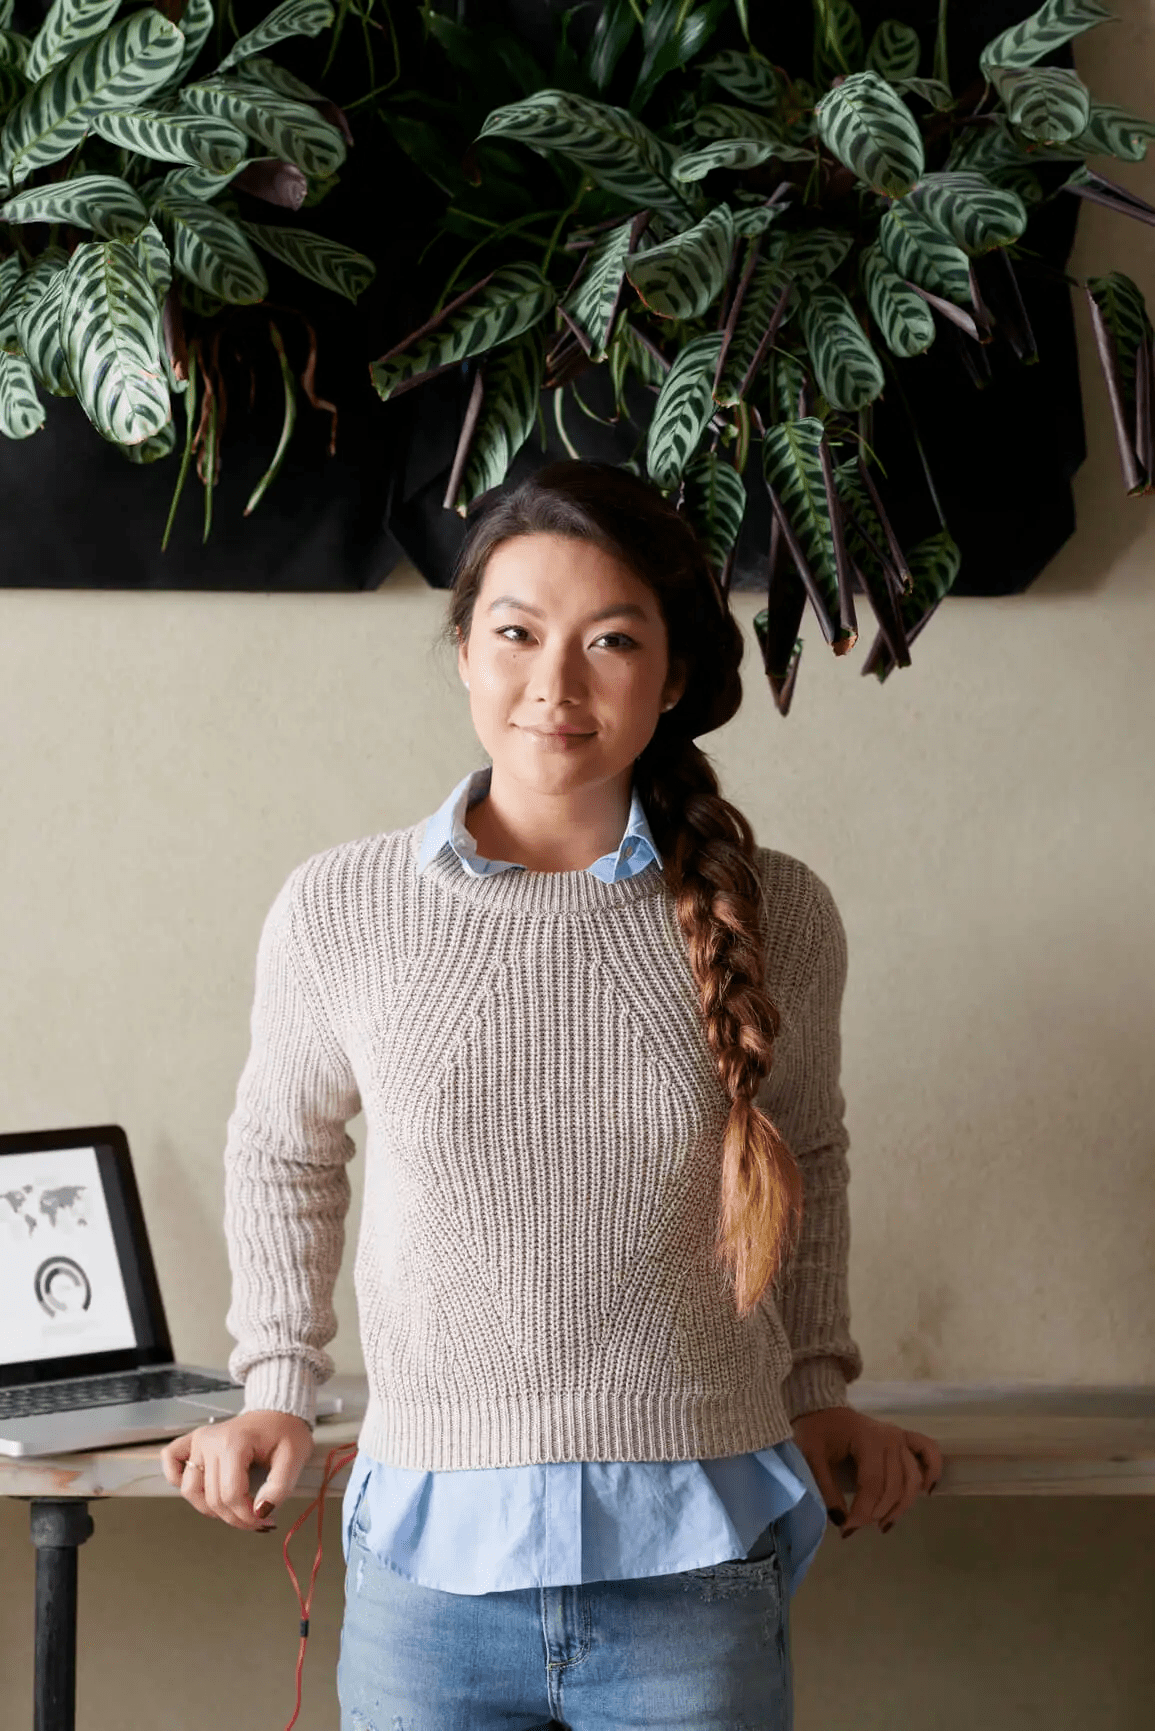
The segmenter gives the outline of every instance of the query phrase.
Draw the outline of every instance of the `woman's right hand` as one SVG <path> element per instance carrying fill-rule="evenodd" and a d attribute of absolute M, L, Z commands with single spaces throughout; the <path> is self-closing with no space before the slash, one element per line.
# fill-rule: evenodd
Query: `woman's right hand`
<path fill-rule="evenodd" d="M 315 1448 L 311 1427 L 300 1417 L 278 1411 L 252 1409 L 225 1421 L 203 1425 L 169 1442 L 159 1457 L 166 1478 L 195 1509 L 243 1530 L 270 1531 L 276 1525 L 266 1517 L 289 1496 Z M 250 1466 L 256 1463 L 269 1468 L 265 1482 L 255 1501 L 265 1512 L 259 1517 L 248 1491 Z"/>

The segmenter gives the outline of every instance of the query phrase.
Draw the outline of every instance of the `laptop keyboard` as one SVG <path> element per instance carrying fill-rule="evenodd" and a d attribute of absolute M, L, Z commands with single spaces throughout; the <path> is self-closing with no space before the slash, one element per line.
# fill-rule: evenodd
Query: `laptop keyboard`
<path fill-rule="evenodd" d="M 230 1381 L 176 1368 L 161 1367 L 90 1378 L 79 1378 L 57 1383 L 0 1388 L 0 1419 L 26 1417 L 232 1388 L 238 1386 Z"/>

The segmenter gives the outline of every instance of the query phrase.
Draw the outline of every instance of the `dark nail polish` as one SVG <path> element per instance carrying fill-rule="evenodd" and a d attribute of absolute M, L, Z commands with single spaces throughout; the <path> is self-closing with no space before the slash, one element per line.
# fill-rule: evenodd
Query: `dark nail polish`
<path fill-rule="evenodd" d="M 828 1508 L 828 1515 L 832 1523 L 837 1527 L 841 1527 L 845 1524 L 846 1518 L 846 1511 L 837 1508 Z"/>
<path fill-rule="evenodd" d="M 885 1534 L 891 1531 L 894 1524 L 892 1521 L 881 1525 L 881 1532 Z"/>
<path fill-rule="evenodd" d="M 257 1517 L 263 1519 L 270 1515 L 273 1511 L 273 1505 L 265 1499 L 255 1507 L 255 1513 Z"/>

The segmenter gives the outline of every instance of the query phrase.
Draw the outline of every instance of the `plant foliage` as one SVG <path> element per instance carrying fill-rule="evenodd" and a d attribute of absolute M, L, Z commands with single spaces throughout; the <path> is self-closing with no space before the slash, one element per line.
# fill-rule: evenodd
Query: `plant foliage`
<path fill-rule="evenodd" d="M 193 78 L 216 22 L 211 0 L 186 0 L 182 7 L 124 9 L 121 0 L 54 0 L 32 40 L 0 31 L 0 366 L 0 433 L 25 439 L 45 424 L 37 391 L 74 396 L 95 429 L 135 460 L 152 461 L 176 449 L 172 397 L 190 391 L 190 355 L 200 362 L 199 417 L 186 401 L 188 425 L 197 420 L 201 475 L 210 489 L 219 461 L 221 384 L 212 359 L 211 320 L 229 308 L 261 306 L 270 288 L 257 248 L 302 276 L 352 301 L 367 287 L 376 266 L 362 254 L 304 226 L 244 221 L 226 189 L 237 181 L 257 197 L 298 207 L 314 188 L 321 197 L 347 155 L 344 116 L 265 53 L 291 36 L 315 37 L 335 23 L 331 0 L 284 0 L 201 76 Z M 267 332 L 283 368 L 287 363 L 279 332 L 269 319 Z"/>
<path fill-rule="evenodd" d="M 931 65 L 910 25 L 886 18 L 868 40 L 851 0 L 813 0 L 813 76 L 789 70 L 749 44 L 752 9 L 711 0 L 606 0 L 583 54 L 563 36 L 550 68 L 497 29 L 470 30 L 427 2 L 422 15 L 429 42 L 442 52 L 474 130 L 447 149 L 453 104 L 415 96 L 393 120 L 395 136 L 447 199 L 439 234 L 444 290 L 421 324 L 371 367 L 372 382 L 385 401 L 454 365 L 475 379 L 445 504 L 462 512 L 504 477 L 535 424 L 535 392 L 546 398 L 559 429 L 568 403 L 588 415 L 582 373 L 605 367 L 617 421 L 637 429 L 633 461 L 689 514 L 725 589 L 751 494 L 761 489 L 773 516 L 767 607 L 755 619 L 771 689 L 786 714 L 798 668 L 798 625 L 808 600 L 832 649 L 841 655 L 857 640 L 854 594 L 868 596 L 879 630 L 862 671 L 887 678 L 956 579 L 961 557 L 926 470 L 939 527 L 904 554 L 885 511 L 883 473 L 871 443 L 872 407 L 935 342 L 950 341 L 977 383 L 989 376 L 985 348 L 1001 337 L 1021 360 L 1036 358 L 1013 267 L 1034 208 L 1065 193 L 1094 198 L 1148 221 L 1155 212 L 1085 168 L 1089 155 L 1141 159 L 1155 123 L 1095 100 L 1075 73 L 1040 61 L 1110 15 L 1096 0 L 1049 0 L 986 44 L 976 85 L 956 92 L 948 78 L 944 1 Z M 1131 491 L 1152 487 L 1152 332 L 1138 287 L 1116 272 L 1087 285 Z M 975 266 L 994 253 L 1015 315 L 984 303 Z M 733 9 L 748 48 L 717 50 L 712 38 Z"/>

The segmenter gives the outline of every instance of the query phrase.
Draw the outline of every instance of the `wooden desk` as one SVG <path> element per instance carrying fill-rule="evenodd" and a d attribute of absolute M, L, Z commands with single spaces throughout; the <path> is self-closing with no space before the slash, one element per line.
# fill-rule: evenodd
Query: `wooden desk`
<path fill-rule="evenodd" d="M 936 1495 L 1155 1495 L 1155 1385 L 1064 1385 L 1012 1382 L 977 1384 L 858 1381 L 849 1390 L 850 1403 L 859 1410 L 936 1438 L 945 1461 Z M 113 1449 L 21 1459 L 0 1458 L 0 1494 L 30 1500 L 33 1543 L 37 1546 L 34 1731 L 74 1731 L 77 1548 L 94 1531 L 86 1502 L 109 1497 L 179 1497 L 159 1468 L 163 1440 Z M 329 1451 L 356 1443 L 366 1399 L 365 1377 L 338 1374 L 325 1389 L 345 1397 L 349 1415 L 316 1425 L 314 1453 L 293 1491 L 293 1500 L 311 1501 L 320 1490 Z M 345 1467 L 330 1481 L 328 1497 L 343 1496 L 351 1468 Z M 853 1493 L 856 1483 L 851 1463 L 838 1474 L 844 1492 Z M 253 1469 L 249 1491 L 258 1489 L 266 1469 Z"/>

